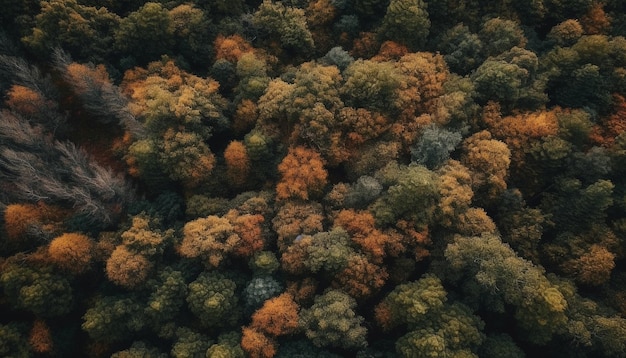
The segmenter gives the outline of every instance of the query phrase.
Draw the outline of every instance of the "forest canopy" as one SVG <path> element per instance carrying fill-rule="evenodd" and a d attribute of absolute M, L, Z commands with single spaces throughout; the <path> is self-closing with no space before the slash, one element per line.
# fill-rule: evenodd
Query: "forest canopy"
<path fill-rule="evenodd" d="M 522 0 L 518 1 L 454 0 L 103 0 L 0 0 L 0 253 L 0 357 L 361 357 L 626 357 L 626 5 L 620 0 Z"/>

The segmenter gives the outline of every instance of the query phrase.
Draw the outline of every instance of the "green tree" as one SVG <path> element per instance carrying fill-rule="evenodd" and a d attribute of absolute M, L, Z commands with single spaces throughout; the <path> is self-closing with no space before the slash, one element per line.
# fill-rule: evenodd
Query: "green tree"
<path fill-rule="evenodd" d="M 82 329 L 87 332 L 90 338 L 96 341 L 103 342 L 120 341 L 129 339 L 132 335 L 144 328 L 146 324 L 146 318 L 143 312 L 143 305 L 135 298 L 131 296 L 102 296 L 96 298 L 94 304 L 84 313 L 83 318 Z"/>
<path fill-rule="evenodd" d="M 155 279 L 149 281 L 147 286 L 150 286 L 151 292 L 148 298 L 146 307 L 144 311 L 152 326 L 157 328 L 165 322 L 172 321 L 178 316 L 185 303 L 185 298 L 187 297 L 188 289 L 183 272 L 174 270 L 170 267 L 166 267 L 157 274 Z"/>
<path fill-rule="evenodd" d="M 113 34 L 117 29 L 121 20 L 116 14 L 109 12 L 106 7 L 95 7 L 82 5 L 75 0 L 52 0 L 41 2 L 41 10 L 35 18 L 34 26 L 31 33 L 22 39 L 25 44 L 39 54 L 46 56 L 51 54 L 52 49 L 60 47 L 68 51 L 76 58 L 83 61 L 92 61 L 96 63 L 100 63 L 111 57 L 110 51 L 113 44 Z"/>
<path fill-rule="evenodd" d="M 390 62 L 376 62 L 369 60 L 357 60 L 344 70 L 345 83 L 341 90 L 343 100 L 348 105 L 359 108 L 366 108 L 374 110 L 387 111 L 391 110 L 395 97 L 395 91 L 400 85 L 402 77 L 398 71 Z"/>
<path fill-rule="evenodd" d="M 551 340 L 553 334 L 563 332 L 568 321 L 567 312 L 568 303 L 560 289 L 548 280 L 543 269 L 520 257 L 506 244 L 502 242 L 497 234 L 484 234 L 480 237 L 470 237 L 456 236 L 453 243 L 449 244 L 444 253 L 447 262 L 448 276 L 453 282 L 465 290 L 465 301 L 478 303 L 487 310 L 503 313 L 506 304 L 514 307 L 516 321 L 528 340 L 535 343 L 545 343 Z"/>
<path fill-rule="evenodd" d="M 10 265 L 3 270 L 0 276 L 0 282 L 7 299 L 14 308 L 21 309 L 31 312 L 40 317 L 56 317 L 64 315 L 72 310 L 74 300 L 72 287 L 66 277 L 54 273 L 49 269 L 44 268 L 38 269 L 16 265 Z"/>
<path fill-rule="evenodd" d="M 190 310 L 200 321 L 203 326 L 211 329 L 226 328 L 232 327 L 238 322 L 241 312 L 238 302 L 238 297 L 236 293 L 237 288 L 235 282 L 227 278 L 219 272 L 204 272 L 188 285 L 188 294 L 186 299 Z"/>
<path fill-rule="evenodd" d="M 427 225 L 433 217 L 435 212 L 437 202 L 439 198 L 437 175 L 423 166 L 412 164 L 407 167 L 402 169 L 396 183 L 388 188 L 386 192 L 373 203 L 370 210 L 374 213 L 377 223 L 384 225 L 393 223 L 400 218 L 406 218 L 414 221 L 419 225 Z"/>
<path fill-rule="evenodd" d="M 485 337 L 482 331 L 484 324 L 480 318 L 474 315 L 467 306 L 457 302 L 451 304 L 447 303 L 447 293 L 439 279 L 433 275 L 426 275 L 416 281 L 407 283 L 396 286 L 383 300 L 376 308 L 376 319 L 387 330 L 397 325 L 403 326 L 408 333 L 399 338 L 396 343 L 396 352 L 403 357 L 430 357 L 443 355 L 460 356 L 472 356 Z"/>
<path fill-rule="evenodd" d="M 139 9 L 131 13 L 126 17 L 120 20 L 119 26 L 114 33 L 115 44 L 115 48 L 128 56 L 131 56 L 139 64 L 144 64 L 149 61 L 158 59 L 161 55 L 169 53 L 174 42 L 174 28 L 171 23 L 171 19 L 168 10 L 159 3 L 153 2 L 147 2 Z"/>
<path fill-rule="evenodd" d="M 438 47 L 443 54 L 446 61 L 451 71 L 455 72 L 461 75 L 467 74 L 478 67 L 484 60 L 484 45 L 480 37 L 476 34 L 470 31 L 468 26 L 462 24 L 459 24 L 447 30 L 441 37 Z"/>
<path fill-rule="evenodd" d="M 366 338 L 367 330 L 363 325 L 364 319 L 355 312 L 356 302 L 352 297 L 340 290 L 328 290 L 323 294 L 316 297 L 313 305 L 307 309 L 303 309 L 300 313 L 299 323 L 308 339 L 314 344 L 319 347 L 336 347 L 349 349 L 364 348 L 367 344 Z"/>
<path fill-rule="evenodd" d="M 430 23 L 429 16 L 427 10 L 427 3 L 422 0 L 391 0 L 381 24 L 377 31 L 382 40 L 391 40 L 407 46 L 412 50 L 416 50 L 423 46 L 429 33 Z"/>
<path fill-rule="evenodd" d="M 270 38 L 279 41 L 280 46 L 300 54 L 310 52 L 314 47 L 314 42 L 311 33 L 308 28 L 306 18 L 303 10 L 298 8 L 283 5 L 283 2 L 275 2 L 271 0 L 264 0 L 253 15 L 253 23 L 268 34 Z"/>
<path fill-rule="evenodd" d="M 524 35 L 523 31 L 518 23 L 514 21 L 498 18 L 493 18 L 484 22 L 480 31 L 479 36 L 485 46 L 486 56 L 496 56 L 515 47 L 525 48 L 527 40 Z"/>

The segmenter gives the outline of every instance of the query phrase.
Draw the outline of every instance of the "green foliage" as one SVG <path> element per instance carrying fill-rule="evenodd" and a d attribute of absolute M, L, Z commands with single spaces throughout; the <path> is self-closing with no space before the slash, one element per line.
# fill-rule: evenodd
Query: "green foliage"
<path fill-rule="evenodd" d="M 383 224 L 392 224 L 398 219 L 403 217 L 413 220 L 420 225 L 426 225 L 433 217 L 438 197 L 439 197 L 436 175 L 424 166 L 412 164 L 402 170 L 400 173 L 396 183 L 389 188 L 385 193 L 372 204 L 371 209 L 378 223 Z"/>
<path fill-rule="evenodd" d="M 590 227 L 594 224 L 602 223 L 606 217 L 607 211 L 613 204 L 612 194 L 615 187 L 611 181 L 601 179 L 584 187 L 579 180 L 569 178 L 557 181 L 557 193 L 553 196 L 547 196 L 543 203 L 545 212 L 549 212 L 553 215 L 551 219 L 559 228 L 568 228 L 568 231 L 576 232 Z"/>
<path fill-rule="evenodd" d="M 119 27 L 114 31 L 115 47 L 124 53 L 135 58 L 138 63 L 143 64 L 151 60 L 156 60 L 160 56 L 169 52 L 174 42 L 174 28 L 172 25 L 168 10 L 159 3 L 155 2 L 147 2 L 139 9 L 131 13 L 126 17 L 120 20 Z"/>
<path fill-rule="evenodd" d="M 143 311 L 143 306 L 134 298 L 130 296 L 106 296 L 102 297 L 97 297 L 93 306 L 88 309 L 83 316 L 83 322 L 81 328 L 88 333 L 89 337 L 95 341 L 104 342 L 127 340 L 135 333 L 139 331 L 145 327 L 146 321 Z"/>
<path fill-rule="evenodd" d="M 486 309 L 503 312 L 505 303 L 515 307 L 515 318 L 519 327 L 527 334 L 527 339 L 536 343 L 546 342 L 551 339 L 551 335 L 563 331 L 567 322 L 566 311 L 568 304 L 562 292 L 546 278 L 543 269 L 520 257 L 495 234 L 484 234 L 480 237 L 466 237 L 456 236 L 453 243 L 446 248 L 445 257 L 449 264 L 450 276 L 456 283 L 466 287 L 468 294 L 473 284 L 478 290 L 472 289 L 473 297 L 468 296 L 465 300 L 487 301 L 491 298 L 497 300 L 484 305 Z M 499 305 L 494 303 L 500 301 Z"/>
<path fill-rule="evenodd" d="M 168 356 L 168 355 L 159 351 L 158 348 L 152 347 L 144 342 L 138 341 L 132 344 L 130 348 L 111 354 L 111 358 L 149 358 L 147 357 L 164 358 Z"/>
<path fill-rule="evenodd" d="M 449 304 L 445 302 L 447 293 L 439 279 L 433 275 L 425 275 L 417 281 L 396 286 L 393 291 L 386 296 L 382 303 L 391 313 L 390 322 L 385 321 L 381 322 L 386 329 L 399 324 L 405 327 L 408 333 L 399 338 L 396 344 L 396 352 L 403 357 L 423 357 L 471 354 L 483 340 L 482 330 L 485 324 L 477 317 L 473 315 L 469 308 L 459 303 Z"/>
<path fill-rule="evenodd" d="M 185 327 L 181 327 L 176 330 L 176 340 L 172 347 L 170 353 L 172 357 L 177 358 L 193 357 L 194 358 L 204 358 L 207 351 L 212 345 L 214 342 L 204 335 Z"/>
<path fill-rule="evenodd" d="M 212 329 L 233 327 L 239 320 L 241 312 L 238 306 L 238 297 L 236 293 L 236 283 L 217 272 L 204 272 L 188 285 L 188 294 L 186 299 L 190 310 L 199 320 L 203 326 Z"/>
<path fill-rule="evenodd" d="M 162 1 L 114 0 L 0 0 L 0 256 L 0 356 L 227 357 L 514 357 L 528 356 L 617 357 L 626 356 L 626 292 L 624 288 L 625 174 L 626 6 L 619 0 L 520 0 L 516 1 L 442 0 L 227 0 Z M 287 317 L 270 304 L 279 292 L 291 305 Z M 51 239 L 79 234 L 80 246 Z M 256 311 L 263 303 L 277 312 Z"/>
<path fill-rule="evenodd" d="M 339 271 L 346 267 L 348 263 L 349 257 L 355 252 L 351 246 L 351 241 L 346 231 L 341 228 L 335 228 L 331 231 L 316 233 L 312 238 L 309 245 L 305 247 L 306 253 L 306 257 L 303 263 L 310 271 L 315 273 L 320 271 L 334 273 Z"/>
<path fill-rule="evenodd" d="M 391 40 L 407 46 L 410 50 L 417 50 L 424 45 L 426 39 L 429 33 L 430 23 L 429 16 L 427 10 L 427 3 L 422 0 L 391 0 L 387 8 L 385 16 L 383 17 L 381 25 L 377 32 L 383 40 Z"/>
<path fill-rule="evenodd" d="M 524 352 L 518 347 L 510 336 L 506 334 L 499 334 L 497 335 L 488 335 L 479 352 L 480 357 L 491 358 L 501 357 L 514 358 L 521 358 L 525 357 Z"/>
<path fill-rule="evenodd" d="M 0 354 L 5 357 L 26 358 L 31 356 L 28 343 L 22 332 L 19 325 L 12 323 L 0 325 Z"/>
<path fill-rule="evenodd" d="M 358 178 L 356 182 L 351 185 L 348 190 L 343 201 L 343 205 L 346 207 L 362 208 L 374 200 L 379 196 L 383 189 L 382 185 L 373 177 L 365 175 Z"/>
<path fill-rule="evenodd" d="M 362 325 L 364 318 L 358 315 L 354 310 L 356 307 L 356 301 L 350 296 L 339 290 L 328 290 L 323 294 L 316 297 L 314 303 L 310 308 L 302 310 L 300 314 L 300 324 L 309 340 L 319 347 L 339 347 L 347 349 L 352 349 L 364 347 L 367 345 L 366 339 L 367 329 Z"/>
<path fill-rule="evenodd" d="M 271 38 L 275 38 L 279 41 L 282 47 L 305 53 L 313 49 L 314 43 L 312 36 L 307 26 L 306 18 L 303 10 L 289 6 L 285 6 L 282 2 L 275 2 L 271 0 L 264 0 L 253 15 L 253 23 L 262 30 L 267 32 Z"/>
<path fill-rule="evenodd" d="M 35 18 L 35 26 L 30 34 L 22 39 L 26 45 L 41 55 L 49 55 L 54 48 L 61 47 L 73 54 L 77 58 L 84 61 L 104 62 L 111 54 L 109 52 L 113 43 L 113 33 L 118 27 L 122 20 L 115 14 L 110 12 L 104 7 L 97 8 L 80 4 L 75 0 L 51 0 L 41 2 L 41 10 Z"/>
<path fill-rule="evenodd" d="M 387 295 L 383 302 L 388 305 L 391 312 L 392 324 L 396 325 L 399 324 L 406 325 L 409 330 L 414 330 L 422 326 L 426 325 L 433 315 L 433 311 L 438 311 L 442 309 L 447 299 L 447 293 L 440 281 L 435 275 L 427 275 L 414 282 L 403 284 L 396 286 L 392 292 Z"/>
<path fill-rule="evenodd" d="M 493 18 L 484 22 L 480 31 L 479 36 L 485 46 L 486 56 L 496 56 L 515 47 L 523 48 L 527 41 L 521 28 L 515 21 L 498 18 Z"/>
<path fill-rule="evenodd" d="M 210 346 L 206 353 L 206 357 L 227 358 L 245 358 L 244 352 L 241 347 L 239 343 L 241 340 L 241 333 L 233 331 L 220 334 L 218 338 L 216 343 Z"/>
<path fill-rule="evenodd" d="M 512 47 L 498 53 L 497 57 L 490 57 L 470 76 L 477 92 L 477 99 L 483 103 L 490 100 L 498 101 L 504 110 L 508 111 L 515 107 L 528 108 L 533 109 L 538 108 L 546 102 L 547 98 L 544 92 L 544 81 L 537 77 L 538 59 L 535 53 L 519 47 Z"/>
<path fill-rule="evenodd" d="M 394 103 L 395 91 L 400 86 L 401 76 L 395 67 L 389 62 L 376 62 L 369 60 L 357 60 L 344 70 L 345 83 L 341 90 L 342 95 L 345 103 L 354 107 L 359 107 L 383 111 L 388 111 L 392 109 L 392 103 Z"/>
<path fill-rule="evenodd" d="M 149 282 L 152 291 L 148 299 L 145 313 L 156 325 L 162 322 L 174 320 L 185 303 L 188 291 L 187 284 L 183 275 L 180 271 L 176 271 L 168 267 L 158 273 L 156 280 Z"/>
<path fill-rule="evenodd" d="M 67 314 L 72 309 L 73 301 L 73 292 L 67 277 L 56 274 L 46 269 L 37 269 L 15 265 L 11 265 L 3 270 L 0 279 L 0 283 L 6 296 L 13 307 L 17 309 L 22 309 L 31 312 L 40 317 L 57 317 Z"/>
<path fill-rule="evenodd" d="M 273 252 L 269 251 L 260 251 L 256 252 L 250 260 L 248 265 L 253 271 L 255 275 L 270 275 L 280 267 L 280 264 L 276 256 Z"/>
<path fill-rule="evenodd" d="M 483 42 L 477 34 L 471 33 L 468 27 L 459 23 L 445 32 L 441 37 L 440 43 L 438 45 L 444 55 L 445 60 L 451 71 L 464 75 L 477 68 L 484 60 Z"/>

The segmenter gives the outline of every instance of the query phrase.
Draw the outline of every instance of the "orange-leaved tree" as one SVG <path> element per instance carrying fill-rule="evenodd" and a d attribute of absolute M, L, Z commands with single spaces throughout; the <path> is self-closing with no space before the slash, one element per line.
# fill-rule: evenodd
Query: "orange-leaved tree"
<path fill-rule="evenodd" d="M 51 261 L 60 268 L 69 272 L 77 274 L 82 272 L 88 269 L 92 256 L 94 246 L 92 241 L 87 236 L 77 233 L 64 233 L 51 241 L 48 248 L 48 253 Z"/>
<path fill-rule="evenodd" d="M 284 293 L 266 301 L 252 316 L 252 321 L 250 324 L 250 328 L 254 329 L 266 335 L 273 337 L 277 337 L 296 333 L 298 328 L 298 319 L 299 305 L 294 301 L 294 297 L 288 293 Z"/>
<path fill-rule="evenodd" d="M 232 141 L 226 148 L 224 152 L 224 157 L 226 164 L 226 173 L 230 183 L 236 187 L 240 187 L 245 184 L 250 170 L 250 159 L 248 155 L 246 146 L 240 141 Z"/>
<path fill-rule="evenodd" d="M 41 354 L 51 353 L 54 347 L 54 345 L 49 327 L 44 320 L 38 319 L 34 322 L 30 332 L 29 337 L 29 341 L 32 351 L 36 353 Z"/>
<path fill-rule="evenodd" d="M 307 200 L 312 196 L 320 195 L 327 182 L 328 173 L 324 167 L 324 161 L 319 153 L 314 150 L 300 146 L 290 148 L 287 155 L 278 166 L 278 170 L 281 175 L 281 179 L 276 187 L 277 199 L 282 200 L 293 198 L 297 198 Z"/>

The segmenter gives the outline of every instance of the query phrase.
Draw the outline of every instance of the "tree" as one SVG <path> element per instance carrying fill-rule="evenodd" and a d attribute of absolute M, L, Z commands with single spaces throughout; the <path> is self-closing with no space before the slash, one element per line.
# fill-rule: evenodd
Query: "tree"
<path fill-rule="evenodd" d="M 458 132 L 452 132 L 432 124 L 425 129 L 415 145 L 411 150 L 411 156 L 413 161 L 417 163 L 425 166 L 432 170 L 436 169 L 440 165 L 448 158 L 450 153 L 455 150 L 456 146 L 461 142 L 463 136 Z"/>
<path fill-rule="evenodd" d="M 176 358 L 193 357 L 199 356 L 200 357 L 204 356 L 209 348 L 214 344 L 213 340 L 209 339 L 206 335 L 196 332 L 191 329 L 184 327 L 180 327 L 176 329 L 176 341 L 172 346 L 170 353 L 172 357 Z"/>
<path fill-rule="evenodd" d="M 244 295 L 246 308 L 252 310 L 259 308 L 265 301 L 275 296 L 283 290 L 283 288 L 280 282 L 270 275 L 260 275 L 252 278 L 252 279 L 246 286 L 243 291 Z"/>
<path fill-rule="evenodd" d="M 51 261 L 60 268 L 75 274 L 79 274 L 89 269 L 92 258 L 92 253 L 94 244 L 90 238 L 84 235 L 75 233 L 66 233 L 57 237 L 51 241 L 48 247 L 48 253 Z"/>
<path fill-rule="evenodd" d="M 211 215 L 204 218 L 200 218 L 186 223 L 183 229 L 183 239 L 178 248 L 180 255 L 184 257 L 195 258 L 201 257 L 204 263 L 209 267 L 217 267 L 227 256 L 231 252 L 237 247 L 241 239 L 235 231 L 233 226 L 227 218 Z"/>
<path fill-rule="evenodd" d="M 594 243 L 590 248 L 588 252 L 576 259 L 572 259 L 564 264 L 564 272 L 575 277 L 577 281 L 584 285 L 598 286 L 607 282 L 610 278 L 611 273 L 615 266 L 615 259 L 616 255 L 600 245 Z"/>
<path fill-rule="evenodd" d="M 396 286 L 375 308 L 375 318 L 385 331 L 399 325 L 403 326 L 408 333 L 399 338 L 396 342 L 396 352 L 403 357 L 425 357 L 436 356 L 440 354 L 471 354 L 480 344 L 484 338 L 482 331 L 484 324 L 478 317 L 473 315 L 468 307 L 458 302 L 451 304 L 446 303 L 446 292 L 440 280 L 435 275 L 426 275 L 416 281 L 407 283 Z"/>
<path fill-rule="evenodd" d="M 241 55 L 237 61 L 235 72 L 240 81 L 234 89 L 234 90 L 237 95 L 236 100 L 243 99 L 249 99 L 256 100 L 262 95 L 269 85 L 270 78 L 267 74 L 268 67 L 266 62 L 263 57 L 261 57 L 252 52 L 248 52 Z"/>
<path fill-rule="evenodd" d="M 437 215 L 445 227 L 450 227 L 454 226 L 457 219 L 461 214 L 469 209 L 474 195 L 472 188 L 472 174 L 469 169 L 456 160 L 448 160 L 438 169 L 439 179 L 439 189 L 440 199 L 438 203 Z"/>
<path fill-rule="evenodd" d="M 345 69 L 344 73 L 345 83 L 341 90 L 342 98 L 346 104 L 356 108 L 363 108 L 385 112 L 391 111 L 395 98 L 395 92 L 401 83 L 401 75 L 390 62 L 374 62 L 370 60 L 357 60 Z"/>
<path fill-rule="evenodd" d="M 238 306 L 238 298 L 236 294 L 236 286 L 235 282 L 216 272 L 203 272 L 192 282 L 188 286 L 188 294 L 186 299 L 190 310 L 199 320 L 204 327 L 213 329 L 233 327 L 238 321 L 241 313 Z"/>
<path fill-rule="evenodd" d="M 123 53 L 134 58 L 140 65 L 156 59 L 160 56 L 169 52 L 174 42 L 174 30 L 168 10 L 159 3 L 153 2 L 147 2 L 139 9 L 131 13 L 126 17 L 120 20 L 119 27 L 114 31 L 115 47 Z"/>
<path fill-rule="evenodd" d="M 157 256 L 163 253 L 165 249 L 171 242 L 173 234 L 173 230 L 169 229 L 164 232 L 157 228 L 158 221 L 142 214 L 131 217 L 131 227 L 125 231 L 120 235 L 123 244 L 130 249 L 138 253 L 151 257 Z"/>
<path fill-rule="evenodd" d="M 349 258 L 355 253 L 349 237 L 346 231 L 339 227 L 328 231 L 316 233 L 304 246 L 305 254 L 302 263 L 308 271 L 314 273 L 321 272 L 333 274 L 343 269 L 347 266 Z"/>
<path fill-rule="evenodd" d="M 170 129 L 163 135 L 163 141 L 160 146 L 159 161 L 165 168 L 166 172 L 172 180 L 182 182 L 187 188 L 193 188 L 208 180 L 215 165 L 216 158 L 208 146 L 204 143 L 199 135 L 193 132 L 178 132 Z"/>
<path fill-rule="evenodd" d="M 73 292 L 67 277 L 53 273 L 51 269 L 46 267 L 38 268 L 23 267 L 16 264 L 12 264 L 5 268 L 0 275 L 0 283 L 7 299 L 13 308 L 25 310 L 43 318 L 63 316 L 72 310 L 74 301 Z"/>
<path fill-rule="evenodd" d="M 128 107 L 128 100 L 122 93 L 119 87 L 113 84 L 107 71 L 103 65 L 95 66 L 91 64 L 85 65 L 74 62 L 64 53 L 56 49 L 54 55 L 55 65 L 62 75 L 66 83 L 71 87 L 73 91 L 80 99 L 82 106 L 101 123 L 108 124 L 114 120 L 125 130 L 137 137 L 143 137 L 145 133 L 143 126 L 138 122 Z"/>
<path fill-rule="evenodd" d="M 270 358 L 275 356 L 276 352 L 276 344 L 274 340 L 253 328 L 247 327 L 243 327 L 242 332 L 241 348 L 245 351 L 250 358 Z"/>
<path fill-rule="evenodd" d="M 462 24 L 458 24 L 447 30 L 442 36 L 438 45 L 444 55 L 445 60 L 451 71 L 455 72 L 461 75 L 467 74 L 478 67 L 484 60 L 484 45 L 481 39 L 477 34 L 470 32 L 469 27 Z"/>
<path fill-rule="evenodd" d="M 397 240 L 395 235 L 388 234 L 375 227 L 375 218 L 370 211 L 341 210 L 336 216 L 333 223 L 336 227 L 340 227 L 347 231 L 350 236 L 352 241 L 359 245 L 359 249 L 367 256 L 370 261 L 376 264 L 381 264 L 384 258 L 388 256 L 396 257 L 407 250 L 404 243 Z"/>
<path fill-rule="evenodd" d="M 314 202 L 301 203 L 292 201 L 288 201 L 279 207 L 275 216 L 272 220 L 272 225 L 278 236 L 277 243 L 280 252 L 285 251 L 298 237 L 298 235 L 311 235 L 324 230 L 323 222 L 324 218 L 322 205 L 318 203 Z"/>
<path fill-rule="evenodd" d="M 338 347 L 348 349 L 353 349 L 365 347 L 367 343 L 365 338 L 368 330 L 362 325 L 364 318 L 356 314 L 354 310 L 356 307 L 356 301 L 351 297 L 340 290 L 327 290 L 324 294 L 317 296 L 313 305 L 310 308 L 301 310 L 299 325 L 304 331 L 308 339 L 315 345 L 319 347 Z"/>
<path fill-rule="evenodd" d="M 30 353 L 28 342 L 20 331 L 20 325 L 15 323 L 9 323 L 0 325 L 0 354 L 22 358 L 26 358 L 31 356 L 31 351 Z"/>
<path fill-rule="evenodd" d="M 469 168 L 472 174 L 472 187 L 477 196 L 487 199 L 493 199 L 500 193 L 507 188 L 506 178 L 507 180 L 509 166 L 511 162 L 511 153 L 506 144 L 498 140 L 492 139 L 491 134 L 487 131 L 483 131 L 477 133 L 466 139 L 463 144 L 463 153 L 460 162 Z"/>
<path fill-rule="evenodd" d="M 430 24 L 429 15 L 427 11 L 427 3 L 421 0 L 392 0 L 389 4 L 385 15 L 382 20 L 381 26 L 377 30 L 378 34 L 381 38 L 395 41 L 408 46 L 411 50 L 416 50 L 423 46 L 426 39 L 429 33 Z"/>
<path fill-rule="evenodd" d="M 235 255 L 247 258 L 260 251 L 266 246 L 266 239 L 265 237 L 267 234 L 263 224 L 265 220 L 264 216 L 260 214 L 242 214 L 235 210 L 230 210 L 226 216 L 232 224 L 235 232 L 241 239 L 239 243 L 233 252 Z"/>
<path fill-rule="evenodd" d="M 287 293 L 283 293 L 264 302 L 262 307 L 255 311 L 252 316 L 250 327 L 271 337 L 277 337 L 296 333 L 298 329 L 298 313 L 300 309 L 299 305 L 295 302 L 293 297 Z"/>
<path fill-rule="evenodd" d="M 505 303 L 514 306 L 516 322 L 526 335 L 528 340 L 535 343 L 548 342 L 553 334 L 564 332 L 568 319 L 566 312 L 568 303 L 563 294 L 556 285 L 552 284 L 545 275 L 543 269 L 520 257 L 506 244 L 502 243 L 498 235 L 486 233 L 478 237 L 470 237 L 456 236 L 451 244 L 446 248 L 445 253 L 451 280 L 465 287 L 466 293 L 473 292 L 472 297 L 466 295 L 466 300 L 480 303 L 490 310 L 503 312 Z"/>
<path fill-rule="evenodd" d="M 435 210 L 435 206 L 439 197 L 436 176 L 433 172 L 420 165 L 413 164 L 401 170 L 400 175 L 395 183 L 379 198 L 374 202 L 370 208 L 374 215 L 378 224 L 382 225 L 394 223 L 401 218 L 406 218 L 410 220 L 414 220 L 418 225 L 427 225 L 433 217 Z"/>
<path fill-rule="evenodd" d="M 320 194 L 327 182 L 327 178 L 328 174 L 324 167 L 324 161 L 316 151 L 300 146 L 290 148 L 288 153 L 277 167 L 281 175 L 281 179 L 276 186 L 277 200 L 283 200 L 293 198 L 308 200 L 309 196 L 314 197 Z"/>
<path fill-rule="evenodd" d="M 160 352 L 158 348 L 153 347 L 141 341 L 136 341 L 127 349 L 116 352 L 111 355 L 111 358 L 128 358 L 143 357 L 148 356 L 158 358 L 164 358 L 168 355 Z"/>
<path fill-rule="evenodd" d="M 484 22 L 479 33 L 479 36 L 485 46 L 486 56 L 496 56 L 515 47 L 524 48 L 527 41 L 522 30 L 517 22 L 499 18 L 493 18 Z"/>
<path fill-rule="evenodd" d="M 80 60 L 101 63 L 110 57 L 110 50 L 113 44 L 113 35 L 122 21 L 119 16 L 111 12 L 105 7 L 95 7 L 82 5 L 75 0 L 50 0 L 41 2 L 41 11 L 35 17 L 34 26 L 31 33 L 23 38 L 23 42 L 29 47 L 42 55 L 49 56 L 54 48 L 63 48 Z"/>
<path fill-rule="evenodd" d="M 308 28 L 304 10 L 284 5 L 280 2 L 274 2 L 270 0 L 264 0 L 253 15 L 253 23 L 268 34 L 271 40 L 276 40 L 280 43 L 281 47 L 300 53 L 306 53 L 312 50 L 314 46 L 314 42 L 310 31 Z"/>
<path fill-rule="evenodd" d="M 49 327 L 44 320 L 39 319 L 34 322 L 29 334 L 29 339 L 28 341 L 32 350 L 36 353 L 41 354 L 51 353 L 54 347 L 54 343 L 52 337 Z"/>
<path fill-rule="evenodd" d="M 209 21 L 206 17 L 204 11 L 188 4 L 181 4 L 168 11 L 170 25 L 176 46 L 175 52 L 185 57 L 185 59 L 195 64 L 204 65 L 205 61 L 210 57 L 212 48 L 209 44 L 210 29 Z"/>
<path fill-rule="evenodd" d="M 135 333 L 144 328 L 146 323 L 142 305 L 134 298 L 127 296 L 101 296 L 96 298 L 94 303 L 87 310 L 83 316 L 83 321 L 81 328 L 86 331 L 90 338 L 99 342 L 106 342 L 127 340 Z"/>
<path fill-rule="evenodd" d="M 49 204 L 57 204 L 72 210 L 75 217 L 82 218 L 85 222 L 101 228 L 116 221 L 122 209 L 135 198 L 129 182 L 122 176 L 110 169 L 100 166 L 86 151 L 67 141 L 54 141 L 42 131 L 34 129 L 24 118 L 14 117 L 12 121 L 2 121 L 10 130 L 1 132 L 0 137 L 8 143 L 0 152 L 1 179 L 10 182 L 14 190 L 7 194 L 15 201 L 38 202 Z M 88 230 L 83 227 L 78 229 Z"/>
<path fill-rule="evenodd" d="M 125 245 L 118 245 L 106 261 L 106 270 L 107 278 L 112 282 L 123 287 L 131 289 L 135 288 L 145 282 L 149 275 L 153 265 L 145 255 L 135 252 Z"/>
<path fill-rule="evenodd" d="M 245 53 L 253 52 L 253 48 L 248 41 L 247 41 L 238 34 L 227 36 L 220 34 L 215 38 L 214 43 L 215 58 L 218 60 L 223 59 L 236 64 Z"/>
<path fill-rule="evenodd" d="M 151 326 L 159 330 L 164 323 L 174 320 L 184 306 L 188 291 L 186 279 L 183 272 L 176 270 L 171 267 L 166 267 L 159 271 L 155 278 L 148 282 L 151 291 L 147 300 L 144 311 Z"/>
<path fill-rule="evenodd" d="M 369 298 L 379 292 L 386 282 L 389 276 L 384 266 L 375 264 L 365 255 L 355 254 L 349 258 L 348 262 L 343 270 L 335 274 L 331 286 L 336 289 L 341 289 L 352 297 L 358 300 Z"/>
<path fill-rule="evenodd" d="M 547 35 L 547 39 L 548 39 L 555 43 L 555 45 L 563 47 L 570 46 L 577 42 L 581 38 L 583 34 L 583 28 L 579 21 L 574 19 L 568 19 L 554 26 Z"/>

